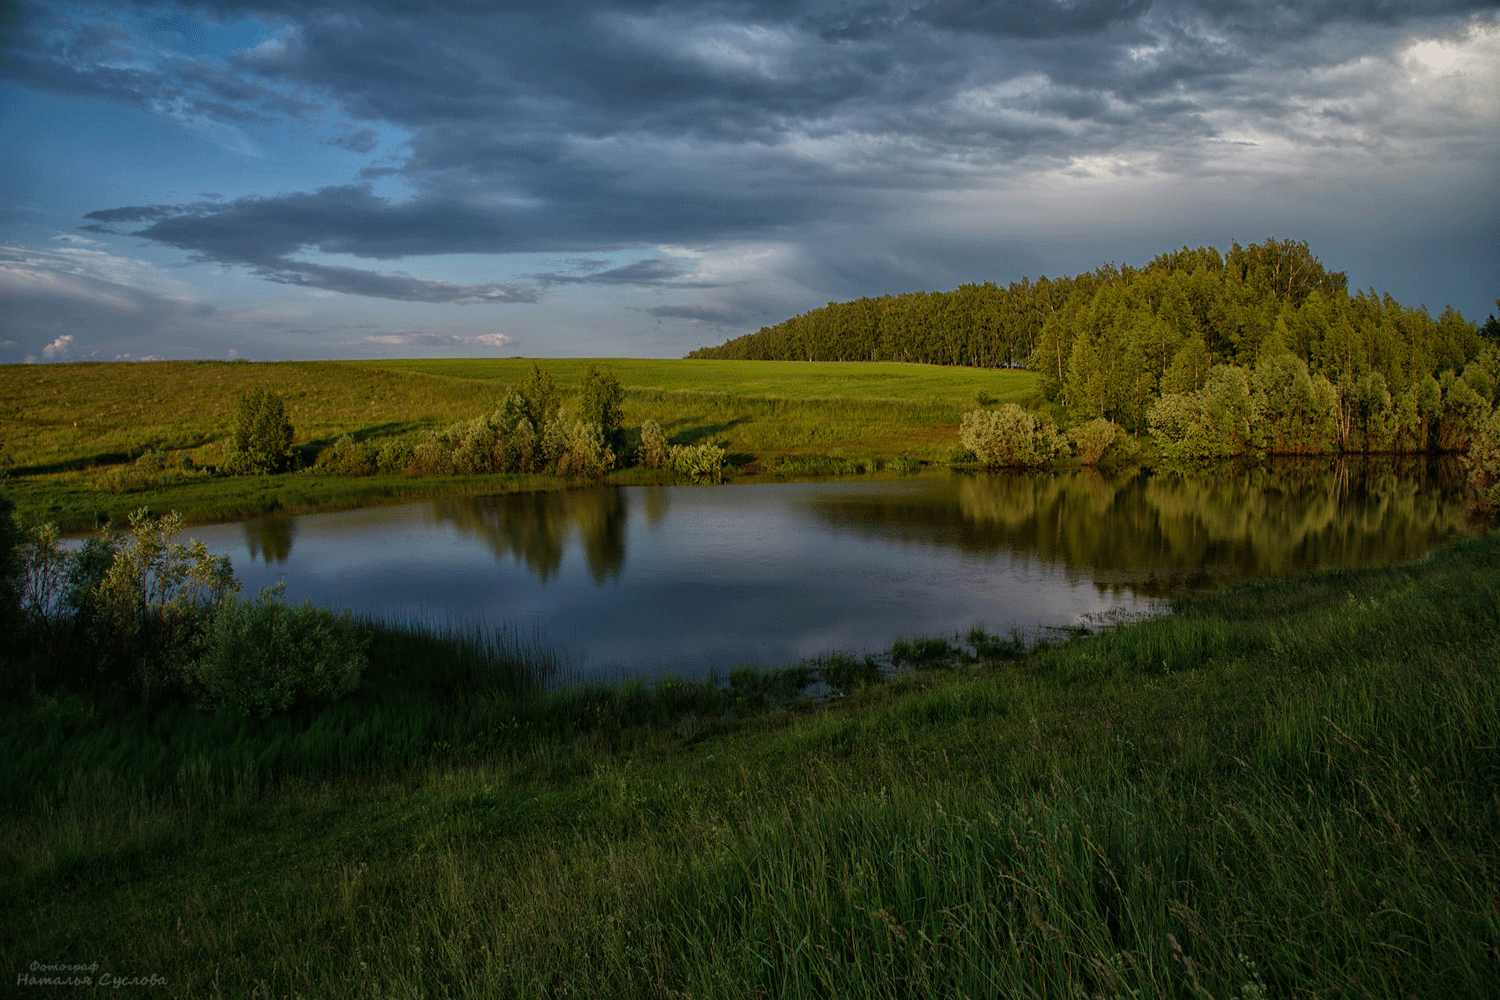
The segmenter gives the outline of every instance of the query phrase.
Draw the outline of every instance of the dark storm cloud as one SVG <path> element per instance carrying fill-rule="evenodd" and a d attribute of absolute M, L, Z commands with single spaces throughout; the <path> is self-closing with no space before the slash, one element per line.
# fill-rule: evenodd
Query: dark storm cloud
<path fill-rule="evenodd" d="M 378 146 L 379 136 L 375 130 L 370 128 L 360 128 L 344 131 L 335 137 L 325 140 L 328 144 L 340 147 L 359 154 L 366 154 L 371 152 Z"/>
<path fill-rule="evenodd" d="M 713 326 L 732 326 L 742 324 L 752 317 L 752 313 L 747 310 L 714 306 L 684 305 L 669 305 L 649 308 L 644 311 L 648 314 L 658 318 L 682 319 Z"/>
<path fill-rule="evenodd" d="M 475 248 L 485 245 L 483 225 L 455 206 L 429 206 L 415 218 L 411 209 L 374 197 L 366 186 L 327 188 L 309 195 L 241 199 L 228 204 L 203 202 L 186 205 L 131 206 L 93 212 L 85 216 L 106 227 L 125 222 L 152 222 L 133 234 L 186 251 L 201 262 L 248 266 L 254 273 L 274 282 L 352 294 L 408 301 L 457 303 L 537 302 L 541 295 L 535 288 L 502 284 L 460 285 L 294 259 L 294 255 L 309 248 L 324 253 L 357 253 L 365 257 L 396 258 L 414 252 L 406 241 L 424 229 L 432 241 L 442 234 L 458 241 L 466 228 Z M 443 251 L 434 243 L 432 252 L 454 252 L 455 243 L 442 242 Z"/>
<path fill-rule="evenodd" d="M 202 117 L 228 123 L 269 122 L 286 117 L 313 118 L 321 111 L 318 105 L 270 86 L 259 79 L 210 62 L 161 53 L 152 43 L 114 26 L 102 22 L 84 21 L 38 5 L 25 5 L 16 26 L 3 40 L 7 47 L 0 61 L 0 79 L 31 89 L 112 100 L 143 111 Z"/>
<path fill-rule="evenodd" d="M 362 154 L 377 148 L 376 123 L 407 133 L 402 159 L 368 164 L 365 181 L 398 180 L 411 193 L 398 202 L 358 183 L 222 203 L 104 209 L 89 216 L 98 225 L 141 224 L 135 235 L 220 263 L 244 266 L 270 280 L 415 301 L 533 301 L 536 291 L 514 286 L 456 286 L 296 260 L 309 249 L 379 260 L 453 253 L 550 252 L 600 254 L 675 245 L 708 248 L 742 240 L 792 240 L 818 226 L 879 227 L 897 205 L 936 191 L 956 191 L 1090 158 L 1144 153 L 1187 176 L 1218 151 L 1219 112 L 1254 116 L 1263 129 L 1309 146 L 1334 141 L 1311 133 L 1284 81 L 1365 55 L 1386 58 L 1416 31 L 1453 34 L 1469 15 L 1498 8 L 1475 0 L 1329 0 L 1273 4 L 1239 0 L 937 0 L 917 5 L 807 1 L 674 3 L 614 0 L 474 4 L 351 2 L 328 6 L 234 1 L 191 5 L 225 18 L 255 17 L 274 27 L 275 40 L 222 59 L 142 58 L 143 42 L 99 22 L 32 11 L 6 75 L 27 87 L 96 94 L 143 107 L 171 106 L 230 124 L 266 116 L 362 122 L 332 125 L 325 141 Z M 533 276 L 540 284 L 650 285 L 681 279 L 676 263 L 656 257 L 631 264 Z M 1369 110 L 1337 104 L 1362 84 L 1333 81 L 1313 96 L 1354 125 Z"/>
<path fill-rule="evenodd" d="M 1151 6 L 1150 0 L 1085 0 L 1064 4 L 1046 0 L 988 0 L 982 3 L 971 0 L 938 0 L 918 8 L 914 13 L 917 18 L 939 27 L 1011 37 L 1035 39 L 1097 32 L 1117 23 L 1133 21 Z"/>
<path fill-rule="evenodd" d="M 255 273 L 274 282 L 350 294 L 414 302 L 462 304 L 489 303 L 533 303 L 541 300 L 539 290 L 522 286 L 493 284 L 463 285 L 374 272 L 364 269 L 290 261 L 282 261 L 275 264 L 256 267 Z"/>
<path fill-rule="evenodd" d="M 575 274 L 557 272 L 528 275 L 543 284 L 577 284 L 641 286 L 670 284 L 684 276 L 687 272 L 680 261 L 660 257 L 645 259 L 617 267 L 601 269 L 598 261 L 585 261 Z"/>

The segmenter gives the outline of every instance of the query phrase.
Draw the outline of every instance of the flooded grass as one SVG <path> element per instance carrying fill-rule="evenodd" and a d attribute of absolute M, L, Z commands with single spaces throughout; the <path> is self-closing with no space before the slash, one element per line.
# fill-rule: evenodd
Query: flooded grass
<path fill-rule="evenodd" d="M 138 715 L 101 701 L 55 698 L 6 708 L 0 865 L 0 967 L 15 975 L 34 962 L 94 962 L 113 975 L 162 976 L 169 996 L 946 996 L 1137 997 L 1488 996 L 1500 954 L 1500 801 L 1500 533 L 1446 547 L 1413 564 L 1257 584 L 1177 604 L 1173 613 L 1036 644 L 984 634 L 905 643 L 920 671 L 837 656 L 758 676 L 538 691 L 557 663 L 524 636 L 438 633 L 404 625 L 377 636 L 368 682 L 356 699 L 299 717 L 254 723 L 178 709 Z M 796 695 L 825 680 L 843 695 L 813 701 Z"/>

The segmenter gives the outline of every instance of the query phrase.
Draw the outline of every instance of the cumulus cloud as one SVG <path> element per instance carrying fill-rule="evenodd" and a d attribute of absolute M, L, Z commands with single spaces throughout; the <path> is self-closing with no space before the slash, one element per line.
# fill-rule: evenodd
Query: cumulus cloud
<path fill-rule="evenodd" d="M 74 335 L 60 335 L 43 349 L 43 356 L 49 360 L 60 360 L 66 358 L 74 339 Z"/>

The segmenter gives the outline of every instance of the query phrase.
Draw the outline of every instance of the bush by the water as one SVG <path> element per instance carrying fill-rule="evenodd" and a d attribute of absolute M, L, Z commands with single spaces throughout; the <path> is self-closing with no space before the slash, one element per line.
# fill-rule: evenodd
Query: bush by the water
<path fill-rule="evenodd" d="M 335 701 L 356 690 L 367 663 L 367 642 L 348 611 L 339 614 L 308 602 L 294 608 L 286 604 L 281 588 L 268 588 L 253 602 L 231 596 L 215 605 L 204 630 L 202 654 L 183 668 L 184 682 L 201 703 L 263 718 L 302 703 Z"/>
<path fill-rule="evenodd" d="M 0 571 L 0 597 L 8 647 L 0 646 L 5 691 L 31 686 L 41 690 L 107 688 L 147 702 L 188 694 L 202 703 L 265 716 L 305 700 L 334 700 L 354 690 L 364 666 L 364 640 L 351 618 L 308 605 L 289 609 L 278 592 L 263 593 L 257 602 L 238 600 L 239 585 L 228 557 L 212 555 L 202 541 L 173 542 L 183 527 L 180 514 L 153 517 L 143 508 L 131 514 L 127 533 L 107 527 L 73 552 L 62 549 L 55 526 L 46 524 L 0 536 L 6 544 Z M 7 511 L 0 511 L 6 524 L 14 526 Z"/>
<path fill-rule="evenodd" d="M 1476 435 L 1467 457 L 1470 481 L 1481 504 L 1491 510 L 1500 510 L 1500 408 L 1496 408 Z"/>
<path fill-rule="evenodd" d="M 278 395 L 259 388 L 241 398 L 233 433 L 225 443 L 221 470 L 234 474 L 249 473 L 277 473 L 286 471 L 292 467 L 295 457 L 292 447 L 294 429 L 286 412 L 284 400 Z"/>
<path fill-rule="evenodd" d="M 996 409 L 980 409 L 964 414 L 960 432 L 960 440 L 963 447 L 972 451 L 980 465 L 986 468 L 1022 467 L 1037 467 L 1049 464 L 1067 445 L 1066 439 L 1058 431 L 1052 418 L 1045 414 L 1033 414 L 1014 404 L 1006 404 Z"/>
<path fill-rule="evenodd" d="M 1151 403 L 1148 415 L 1151 432 L 1169 458 L 1181 460 L 1211 460 L 1257 452 L 1262 438 L 1251 425 L 1252 405 L 1249 380 L 1244 370 L 1234 366 L 1219 365 L 1211 369 L 1205 387 L 1189 393 L 1168 393 Z"/>
<path fill-rule="evenodd" d="M 639 463 L 648 469 L 659 469 L 668 462 L 668 446 L 666 437 L 660 425 L 655 420 L 647 420 L 642 424 L 639 451 Z"/>
<path fill-rule="evenodd" d="M 153 518 L 144 507 L 129 516 L 129 530 L 121 536 L 108 527 L 73 554 L 58 551 L 55 531 L 39 529 L 27 554 L 35 567 L 29 577 L 45 588 L 62 584 L 61 590 L 30 595 L 36 628 L 53 641 L 54 657 L 65 662 L 52 664 L 74 680 L 95 679 L 151 700 L 176 686 L 177 673 L 192 655 L 207 616 L 214 605 L 240 589 L 227 557 L 214 556 L 201 541 L 173 542 L 183 525 L 176 512 Z"/>
<path fill-rule="evenodd" d="M 1075 428 L 1068 434 L 1076 455 L 1084 465 L 1098 465 L 1108 454 L 1112 457 L 1123 450 L 1127 437 L 1123 429 L 1105 418 L 1099 417 Z"/>
<path fill-rule="evenodd" d="M 671 471 L 688 478 L 695 483 L 717 483 L 722 481 L 726 455 L 723 448 L 709 443 L 702 443 L 694 445 L 672 445 L 669 451 L 668 464 Z"/>
<path fill-rule="evenodd" d="M 582 422 L 597 425 L 601 431 L 604 445 L 617 455 L 623 454 L 625 444 L 622 423 L 623 389 L 615 373 L 609 369 L 601 369 L 592 363 L 585 372 L 579 388 L 578 416 Z"/>
<path fill-rule="evenodd" d="M 346 433 L 337 439 L 332 447 L 319 454 L 316 464 L 318 468 L 347 475 L 360 476 L 372 475 L 379 471 L 381 451 L 369 442 L 357 442 L 351 435 Z"/>

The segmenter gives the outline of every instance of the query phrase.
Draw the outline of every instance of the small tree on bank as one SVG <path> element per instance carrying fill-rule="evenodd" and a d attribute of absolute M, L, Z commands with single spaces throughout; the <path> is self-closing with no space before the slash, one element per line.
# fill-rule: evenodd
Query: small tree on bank
<path fill-rule="evenodd" d="M 278 473 L 288 470 L 293 464 L 292 444 L 294 431 L 280 395 L 258 389 L 241 398 L 232 438 L 225 445 L 224 471 L 235 473 Z"/>
<path fill-rule="evenodd" d="M 603 431 L 605 444 L 618 455 L 624 454 L 624 438 L 622 425 L 623 389 L 613 371 L 608 369 L 601 370 L 591 363 L 584 375 L 579 390 L 579 405 L 578 420 L 598 425 Z"/>

